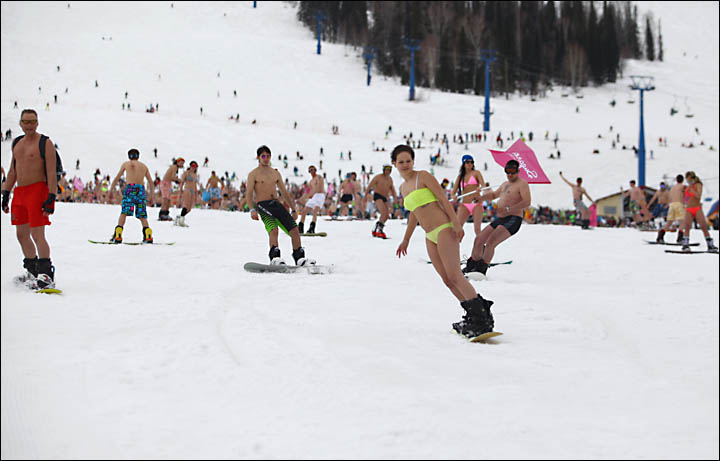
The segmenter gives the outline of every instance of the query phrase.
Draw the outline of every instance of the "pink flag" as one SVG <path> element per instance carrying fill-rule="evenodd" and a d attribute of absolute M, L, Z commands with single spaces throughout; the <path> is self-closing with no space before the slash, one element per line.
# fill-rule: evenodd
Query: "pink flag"
<path fill-rule="evenodd" d="M 597 227 L 597 208 L 596 204 L 592 204 L 589 208 L 590 212 L 590 226 L 593 227 Z"/>
<path fill-rule="evenodd" d="M 73 185 L 76 191 L 77 190 L 78 192 L 82 192 L 84 188 L 82 181 L 79 177 L 76 176 L 73 180 Z"/>
<path fill-rule="evenodd" d="M 520 165 L 519 170 L 519 176 L 531 184 L 552 184 L 540 166 L 533 151 L 519 138 L 506 152 L 490 150 L 495 162 L 504 167 L 509 160 L 514 160 L 518 161 Z"/>

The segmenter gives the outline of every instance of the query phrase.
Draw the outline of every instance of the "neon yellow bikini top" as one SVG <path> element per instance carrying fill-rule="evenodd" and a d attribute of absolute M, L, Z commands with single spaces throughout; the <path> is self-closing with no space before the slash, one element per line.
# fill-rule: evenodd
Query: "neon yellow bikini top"
<path fill-rule="evenodd" d="M 428 188 L 417 189 L 417 183 L 419 175 L 419 171 L 416 176 L 416 189 L 407 195 L 404 201 L 404 207 L 411 212 L 417 208 L 432 202 L 437 202 L 438 200 L 432 191 Z"/>

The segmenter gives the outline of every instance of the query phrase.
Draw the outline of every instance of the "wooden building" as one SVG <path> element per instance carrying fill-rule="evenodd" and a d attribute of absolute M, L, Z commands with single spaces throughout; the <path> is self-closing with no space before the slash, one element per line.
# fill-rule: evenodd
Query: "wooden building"
<path fill-rule="evenodd" d="M 617 192 L 615 193 L 596 200 L 597 208 L 597 215 L 605 217 L 605 218 L 614 217 L 619 220 L 630 215 L 629 206 L 629 196 L 622 200 L 622 192 Z M 644 190 L 647 202 L 649 202 L 657 190 L 646 186 Z"/>

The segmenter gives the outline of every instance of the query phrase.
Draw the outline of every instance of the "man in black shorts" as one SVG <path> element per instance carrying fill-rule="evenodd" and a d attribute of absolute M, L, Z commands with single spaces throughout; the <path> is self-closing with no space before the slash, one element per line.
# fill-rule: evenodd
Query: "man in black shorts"
<path fill-rule="evenodd" d="M 519 163 L 515 160 L 509 160 L 505 167 L 505 172 L 508 179 L 497 190 L 488 192 L 479 196 L 479 201 L 499 199 L 497 205 L 497 216 L 490 226 L 486 226 L 477 236 L 474 241 L 472 253 L 463 271 L 468 278 L 475 280 L 483 280 L 489 264 L 492 260 L 496 246 L 511 236 L 517 233 L 522 223 L 522 217 L 524 209 L 531 205 L 531 197 L 528 182 L 518 177 Z"/>
<path fill-rule="evenodd" d="M 280 200 L 280 197 L 292 210 L 297 217 L 295 201 L 287 191 L 280 173 L 270 166 L 271 154 L 270 149 L 266 146 L 261 146 L 257 151 L 258 167 L 250 172 L 248 177 L 246 195 L 251 206 L 251 219 L 256 220 L 261 218 L 268 233 L 270 246 L 269 257 L 272 264 L 286 264 L 280 257 L 280 250 L 278 246 L 278 227 L 291 237 L 293 252 L 292 254 L 297 266 L 315 264 L 315 260 L 306 259 L 304 250 L 301 245 L 301 240 L 298 227 L 294 219 Z"/>
<path fill-rule="evenodd" d="M 349 207 L 355 199 L 355 183 L 352 177 L 352 173 L 347 173 L 346 178 L 341 184 L 338 190 L 338 195 L 340 195 L 339 204 L 340 208 L 339 215 L 342 216 L 347 216 L 349 213 Z"/>
<path fill-rule="evenodd" d="M 373 200 L 377 209 L 380 213 L 380 217 L 372 233 L 373 237 L 387 238 L 384 230 L 385 222 L 389 219 L 391 210 L 387 203 L 387 197 L 391 195 L 394 199 L 394 203 L 399 203 L 396 195 L 393 182 L 391 175 L 392 169 L 392 165 L 384 165 L 383 169 L 383 173 L 378 174 L 371 180 L 366 189 L 366 196 L 369 197 L 370 191 L 373 191 Z"/>

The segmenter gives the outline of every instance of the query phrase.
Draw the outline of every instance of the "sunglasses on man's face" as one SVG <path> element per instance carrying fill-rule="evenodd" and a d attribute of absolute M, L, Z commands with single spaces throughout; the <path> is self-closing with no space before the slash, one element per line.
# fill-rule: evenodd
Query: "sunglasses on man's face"
<path fill-rule="evenodd" d="M 20 119 L 21 123 L 26 124 L 33 124 L 38 122 L 38 120 L 26 120 Z"/>
<path fill-rule="evenodd" d="M 263 153 L 258 156 L 261 158 L 269 158 L 270 156 L 271 155 L 267 153 Z"/>
<path fill-rule="evenodd" d="M 518 169 L 507 169 L 507 168 L 504 170 L 506 174 L 516 174 L 518 173 Z"/>

